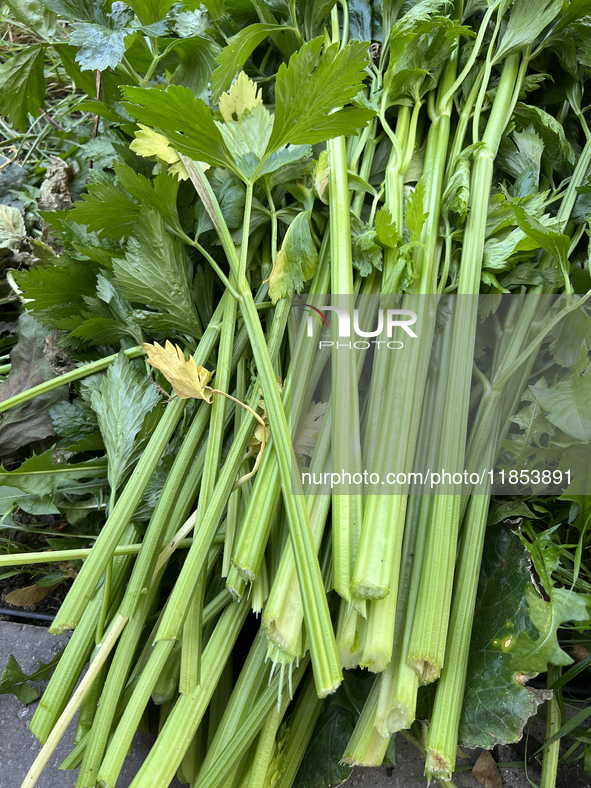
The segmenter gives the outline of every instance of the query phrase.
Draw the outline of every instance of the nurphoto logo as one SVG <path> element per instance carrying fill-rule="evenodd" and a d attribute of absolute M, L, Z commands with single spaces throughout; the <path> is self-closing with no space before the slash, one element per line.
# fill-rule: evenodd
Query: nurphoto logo
<path fill-rule="evenodd" d="M 337 330 L 338 341 L 324 340 L 319 340 L 319 349 L 331 347 L 338 349 L 345 348 L 368 349 L 372 344 L 379 348 L 383 346 L 396 351 L 404 346 L 402 341 L 392 339 L 394 329 L 398 327 L 404 331 L 412 339 L 418 338 L 417 334 L 410 328 L 417 320 L 417 315 L 413 310 L 397 309 L 385 309 L 385 318 L 383 309 L 377 309 L 377 327 L 371 331 L 363 331 L 359 325 L 359 309 L 353 309 L 353 331 L 355 336 L 363 338 L 354 342 L 339 342 L 338 340 L 351 338 L 351 317 L 349 311 L 343 307 L 333 306 L 324 306 L 320 309 L 310 304 L 303 304 L 304 310 L 314 310 L 307 318 L 307 337 L 311 338 L 314 334 L 314 318 L 328 329 L 329 325 L 325 312 L 331 312 L 335 314 L 338 320 Z M 366 341 L 370 338 L 384 336 L 384 328 L 386 338 Z"/>

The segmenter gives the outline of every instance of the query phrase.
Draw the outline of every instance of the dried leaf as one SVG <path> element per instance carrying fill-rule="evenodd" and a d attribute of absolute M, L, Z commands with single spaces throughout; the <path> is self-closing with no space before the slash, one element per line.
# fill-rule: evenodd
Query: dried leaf
<path fill-rule="evenodd" d="M 320 402 L 316 403 L 312 402 L 305 416 L 300 430 L 294 445 L 294 449 L 296 453 L 305 455 L 312 457 L 315 449 L 317 440 L 328 404 Z"/>
<path fill-rule="evenodd" d="M 203 367 L 197 365 L 193 357 L 187 358 L 181 348 L 167 340 L 164 348 L 157 343 L 151 344 L 144 343 L 143 347 L 148 355 L 148 360 L 151 365 L 162 372 L 165 378 L 170 382 L 179 398 L 184 399 L 191 398 L 202 399 L 209 403 L 212 399 L 212 392 L 207 386 L 213 374 Z"/>
<path fill-rule="evenodd" d="M 486 788 L 503 788 L 502 778 L 497 765 L 489 751 L 485 750 L 479 756 L 472 770 L 473 776 Z"/>
<path fill-rule="evenodd" d="M 5 597 L 5 601 L 11 605 L 21 607 L 30 607 L 35 605 L 41 601 L 53 591 L 60 583 L 46 587 L 41 587 L 34 585 L 18 589 L 10 593 Z"/>

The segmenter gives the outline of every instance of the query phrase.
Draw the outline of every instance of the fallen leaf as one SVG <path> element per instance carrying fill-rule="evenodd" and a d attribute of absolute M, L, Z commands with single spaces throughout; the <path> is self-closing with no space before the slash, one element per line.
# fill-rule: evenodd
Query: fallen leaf
<path fill-rule="evenodd" d="M 144 343 L 143 346 L 148 356 L 148 360 L 151 365 L 162 372 L 165 378 L 170 382 L 179 398 L 184 399 L 191 398 L 202 399 L 211 404 L 212 398 L 212 392 L 207 385 L 214 374 L 203 367 L 197 365 L 193 357 L 187 358 L 181 348 L 167 340 L 164 348 L 157 343 L 151 344 Z"/>
<path fill-rule="evenodd" d="M 573 646 L 570 652 L 571 656 L 576 660 L 579 661 L 588 657 L 591 652 L 586 646 L 579 644 Z"/>
<path fill-rule="evenodd" d="M 11 368 L 8 378 L 0 387 L 0 403 L 24 391 L 55 377 L 50 362 L 44 353 L 44 340 L 47 332 L 45 328 L 26 312 L 19 317 L 17 345 L 10 352 Z M 68 386 L 61 386 L 36 397 L 20 406 L 9 410 L 0 417 L 0 460 L 10 461 L 21 447 L 55 435 L 49 410 L 52 406 L 68 397 Z"/>
<path fill-rule="evenodd" d="M 481 753 L 473 767 L 472 772 L 473 776 L 486 788 L 503 788 L 503 784 L 500 772 L 489 750 L 486 750 Z"/>
<path fill-rule="evenodd" d="M 323 419 L 329 404 L 320 402 L 316 403 L 312 402 L 305 416 L 300 430 L 294 445 L 294 449 L 297 454 L 302 454 L 312 458 L 316 446 L 316 442 L 321 428 Z"/>
<path fill-rule="evenodd" d="M 5 597 L 5 601 L 11 605 L 21 607 L 30 607 L 35 605 L 41 601 L 51 593 L 55 588 L 61 584 L 61 582 L 54 585 L 46 587 L 41 587 L 34 585 L 18 589 L 10 593 Z"/>
<path fill-rule="evenodd" d="M 0 204 L 0 250 L 16 252 L 20 249 L 21 245 L 26 237 L 26 231 L 24 221 L 21 212 L 16 207 L 12 207 Z"/>

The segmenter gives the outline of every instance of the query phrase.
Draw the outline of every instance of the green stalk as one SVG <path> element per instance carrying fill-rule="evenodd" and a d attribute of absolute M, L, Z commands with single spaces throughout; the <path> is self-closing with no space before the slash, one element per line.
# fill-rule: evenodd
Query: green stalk
<path fill-rule="evenodd" d="M 96 657 L 58 720 L 53 728 L 51 733 L 23 781 L 21 788 L 33 788 L 36 784 L 42 771 L 76 713 L 83 699 L 88 692 L 99 673 L 127 622 L 125 618 L 117 616 L 103 642 Z"/>
<path fill-rule="evenodd" d="M 133 788 L 141 788 L 160 784 L 165 785 L 171 781 L 203 717 L 248 612 L 249 608 L 247 600 L 226 607 L 203 653 L 202 660 L 201 684 L 192 694 L 179 696 L 150 752 L 132 783 Z M 114 788 L 122 764 L 132 740 L 136 725 L 130 725 L 124 737 L 119 735 L 119 729 L 112 741 L 99 773 L 98 782 L 101 788 Z M 172 647 L 172 643 L 156 644 L 165 650 Z"/>
<path fill-rule="evenodd" d="M 389 737 L 385 738 L 380 737 L 374 727 L 374 722 L 376 713 L 381 680 L 381 676 L 377 676 L 343 755 L 342 762 L 352 766 L 358 765 L 367 766 L 378 766 L 382 764 L 389 742 Z"/>
<path fill-rule="evenodd" d="M 312 676 L 309 675 L 299 696 L 294 710 L 289 720 L 289 734 L 284 748 L 285 762 L 284 769 L 275 788 L 291 788 L 296 776 L 324 704 L 317 696 Z"/>
<path fill-rule="evenodd" d="M 435 500 L 407 659 L 409 665 L 415 669 L 421 682 L 429 683 L 439 676 L 444 659 L 449 618 L 457 538 L 461 506 L 461 496 L 457 485 L 449 485 L 444 494 L 437 496 Z M 519 75 L 520 54 L 508 56 L 505 62 L 483 139 L 484 146 L 476 153 L 471 183 L 471 204 L 464 236 L 458 294 L 477 294 L 479 290 L 488 204 L 495 158 L 502 134 L 510 118 L 515 100 L 515 89 Z M 442 433 L 447 437 L 441 448 L 440 463 L 442 468 L 462 468 L 465 453 L 468 407 L 478 304 L 478 295 L 473 295 L 469 303 L 464 300 L 454 319 L 450 373 Z"/>
<path fill-rule="evenodd" d="M 560 737 L 544 749 L 540 788 L 555 788 L 560 754 Z M 552 697 L 547 703 L 546 742 L 560 730 L 562 724 L 562 718 L 559 699 L 560 690 L 554 690 Z M 560 677 L 562 667 L 548 664 L 547 685 L 549 689 Z"/>
<path fill-rule="evenodd" d="M 267 543 L 271 526 L 281 491 L 280 474 L 272 435 L 256 476 L 232 558 L 233 565 L 246 581 L 252 582 L 257 576 Z M 328 289 L 330 282 L 330 270 L 328 264 L 327 248 L 324 244 L 320 256 L 320 263 L 310 289 L 311 295 L 321 294 Z M 283 393 L 283 406 L 291 427 L 295 430 L 296 424 L 303 415 L 302 402 L 292 403 L 291 373 L 288 372 Z M 292 361 L 299 371 L 302 379 L 318 380 L 311 371 L 314 356 L 314 352 L 302 353 L 296 355 Z M 233 574 L 229 579 L 228 587 L 236 591 L 237 579 Z M 314 343 L 307 344 L 297 340 L 296 347 L 311 347 Z M 314 338 L 316 342 L 321 333 L 316 324 Z"/>
<path fill-rule="evenodd" d="M 79 625 L 73 633 L 41 699 L 29 726 L 31 731 L 42 744 L 46 742 L 58 718 L 64 709 L 86 662 L 95 644 L 95 633 L 102 605 L 102 590 L 99 589 L 84 612 Z M 114 571 L 113 594 L 117 595 L 127 579 L 131 561 L 131 557 L 121 557 L 114 560 Z M 134 526 L 129 526 L 123 540 L 133 541 L 138 536 Z"/>
<path fill-rule="evenodd" d="M 117 502 L 94 545 L 94 551 L 84 564 L 57 615 L 49 632 L 57 634 L 76 626 L 121 538 L 122 533 L 132 517 L 144 491 L 179 420 L 186 404 L 186 400 L 176 399 L 170 403 L 157 426 L 132 475 Z M 228 297 L 224 295 L 199 343 L 195 356 L 197 364 L 204 364 L 217 343 L 221 321 Z"/>

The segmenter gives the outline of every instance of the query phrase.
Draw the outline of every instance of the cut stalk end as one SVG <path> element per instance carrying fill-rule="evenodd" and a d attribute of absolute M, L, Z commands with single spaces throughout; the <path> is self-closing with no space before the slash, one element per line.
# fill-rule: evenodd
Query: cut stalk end
<path fill-rule="evenodd" d="M 433 778 L 446 781 L 450 781 L 452 776 L 452 766 L 450 760 L 442 754 L 432 749 L 427 750 L 425 765 L 425 775 L 429 781 Z"/>
<path fill-rule="evenodd" d="M 427 658 L 415 657 L 417 658 L 408 658 L 407 663 L 417 674 L 420 685 L 426 685 L 432 683 L 440 677 L 441 667 L 431 660 Z"/>
<path fill-rule="evenodd" d="M 382 738 L 386 738 L 399 731 L 409 729 L 415 720 L 415 709 L 402 702 L 397 702 L 386 717 L 382 720 L 376 718 L 375 725 L 376 730 Z"/>

